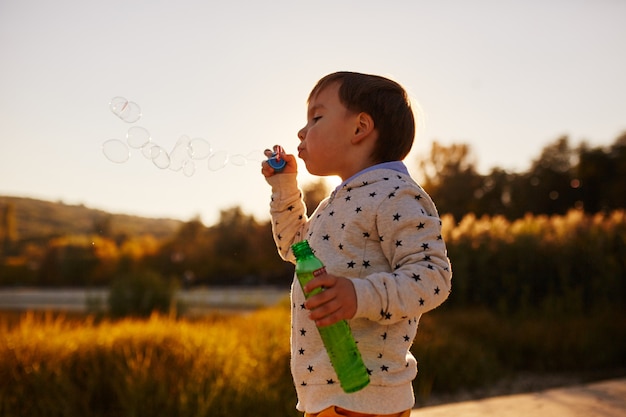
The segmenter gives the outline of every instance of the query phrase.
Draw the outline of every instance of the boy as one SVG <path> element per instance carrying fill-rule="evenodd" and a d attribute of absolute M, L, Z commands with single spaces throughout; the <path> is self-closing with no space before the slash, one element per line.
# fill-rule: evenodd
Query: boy
<path fill-rule="evenodd" d="M 262 172 L 273 189 L 270 209 L 274 238 L 282 259 L 296 262 L 289 246 L 306 238 L 316 255 L 325 264 L 327 273 L 310 281 L 305 290 L 323 287 L 325 291 L 306 300 L 296 278 L 291 286 L 292 306 L 291 369 L 298 396 L 297 408 L 308 417 L 346 416 L 409 416 L 414 402 L 412 382 L 417 372 L 417 362 L 409 350 L 416 333 L 421 314 L 438 306 L 447 298 L 451 285 L 451 270 L 441 232 L 441 223 L 434 204 L 421 187 L 412 180 L 402 160 L 410 151 L 415 133 L 414 118 L 406 92 L 400 85 L 384 77 L 340 71 L 323 77 L 313 89 L 308 100 L 307 124 L 298 132 L 299 139 L 298 154 L 312 175 L 338 175 L 343 181 L 308 219 L 296 178 L 297 167 L 294 155 L 282 155 L 287 164 L 279 174 L 264 161 Z M 371 383 L 356 393 L 347 394 L 342 391 L 316 328 L 343 320 L 348 320 L 369 374 Z"/>

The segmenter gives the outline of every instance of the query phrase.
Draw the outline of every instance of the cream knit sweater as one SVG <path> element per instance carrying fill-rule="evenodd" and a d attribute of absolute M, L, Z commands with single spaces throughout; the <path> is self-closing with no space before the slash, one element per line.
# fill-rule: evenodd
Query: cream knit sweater
<path fill-rule="evenodd" d="M 298 396 L 298 410 L 315 413 L 333 405 L 361 413 L 391 414 L 409 409 L 414 405 L 412 382 L 417 373 L 417 362 L 409 350 L 417 331 L 420 316 L 441 304 L 448 296 L 451 286 L 451 270 L 441 232 L 441 223 L 432 200 L 408 174 L 402 163 L 396 162 L 365 171 L 344 183 L 319 205 L 309 220 L 294 174 L 280 174 L 266 179 L 272 187 L 271 213 L 274 238 L 279 252 L 283 259 L 296 262 L 289 246 L 306 238 L 316 255 L 325 265 L 328 273 L 353 279 L 358 304 L 356 316 L 349 322 L 372 381 L 363 390 L 350 394 L 343 393 L 315 326 L 303 306 L 304 294 L 295 276 L 292 287 L 291 369 Z M 400 171 L 386 167 L 401 167 Z"/>

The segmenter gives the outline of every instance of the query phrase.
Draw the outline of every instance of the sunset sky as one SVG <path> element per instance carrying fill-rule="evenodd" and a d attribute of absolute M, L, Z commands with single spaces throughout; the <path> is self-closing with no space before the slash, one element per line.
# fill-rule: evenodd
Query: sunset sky
<path fill-rule="evenodd" d="M 129 127 L 143 127 L 151 134 L 153 142 L 170 151 L 182 135 L 207 140 L 215 151 L 235 155 L 257 154 L 278 142 L 294 153 L 298 140 L 295 133 L 305 124 L 307 94 L 319 78 L 338 69 L 386 75 L 406 86 L 419 109 L 419 133 L 414 149 L 406 161 L 412 171 L 418 158 L 426 154 L 432 141 L 470 144 L 483 173 L 496 166 L 515 171 L 526 170 L 545 145 L 566 134 L 573 145 L 585 141 L 595 146 L 610 145 L 626 128 L 626 2 L 622 0 L 432 1 L 227 1 L 153 0 L 90 2 L 74 0 L 0 0 L 0 195 L 23 196 L 88 206 L 112 212 L 188 220 L 198 215 L 208 226 L 216 221 L 221 210 L 236 206 L 260 219 L 268 218 L 269 188 L 260 173 L 260 162 L 251 159 L 245 166 L 235 157 L 220 170 L 209 170 L 206 160 L 198 160 L 194 176 L 157 167 L 134 148 L 127 163 L 110 162 L 101 147 L 109 139 L 125 140 Z M 139 104 L 143 116 L 135 123 L 126 123 L 109 111 L 109 102 L 118 95 Z M 301 181 L 312 181 L 300 163 Z"/>

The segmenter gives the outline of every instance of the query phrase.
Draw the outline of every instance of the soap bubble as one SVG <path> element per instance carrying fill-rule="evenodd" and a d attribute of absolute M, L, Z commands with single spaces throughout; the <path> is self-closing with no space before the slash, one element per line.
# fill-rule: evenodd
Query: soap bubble
<path fill-rule="evenodd" d="M 188 146 L 189 154 L 192 159 L 203 159 L 209 156 L 212 150 L 210 144 L 205 140 L 201 138 L 194 138 L 189 142 Z"/>
<path fill-rule="evenodd" d="M 219 151 L 214 153 L 209 156 L 208 163 L 209 170 L 213 171 L 217 171 L 225 167 L 228 162 L 228 153 L 225 151 Z"/>
<path fill-rule="evenodd" d="M 167 152 L 161 147 L 157 145 L 153 145 L 151 149 L 151 153 L 152 161 L 154 165 L 161 169 L 165 169 L 169 167 L 170 163 L 170 158 Z"/>
<path fill-rule="evenodd" d="M 151 134 L 145 128 L 138 126 L 132 126 L 126 132 L 126 143 L 117 139 L 111 139 L 103 143 L 102 150 L 107 159 L 116 163 L 124 163 L 130 158 L 131 152 L 129 148 L 136 149 L 147 159 L 160 169 L 169 169 L 173 171 L 182 171 L 184 175 L 190 177 L 195 174 L 197 165 L 196 161 L 206 159 L 209 171 L 217 171 L 223 168 L 229 163 L 235 166 L 244 166 L 250 161 L 260 162 L 266 159 L 263 151 L 258 150 L 252 151 L 245 155 L 241 154 L 231 155 L 225 151 L 213 152 L 211 145 L 207 140 L 198 137 L 191 139 L 186 135 L 182 135 L 169 153 L 162 147 L 152 142 Z M 109 104 L 111 112 L 127 123 L 133 123 L 140 119 L 142 115 L 140 107 L 135 103 L 130 101 L 123 97 L 119 96 L 112 98 Z"/>
<path fill-rule="evenodd" d="M 190 177 L 194 175 L 195 171 L 195 164 L 193 160 L 188 160 L 184 162 L 183 167 L 183 172 L 185 176 Z"/>
<path fill-rule="evenodd" d="M 187 135 L 182 135 L 177 141 L 174 147 L 170 153 L 170 164 L 169 168 L 174 171 L 177 171 L 183 168 L 184 164 L 189 160 L 189 147 L 190 139 Z"/>
<path fill-rule="evenodd" d="M 260 150 L 254 150 L 250 152 L 245 156 L 248 161 L 259 162 L 259 163 L 264 161 L 268 158 L 265 156 L 264 152 Z"/>
<path fill-rule="evenodd" d="M 234 154 L 236 155 L 231 155 L 227 161 L 236 166 L 243 166 L 247 164 L 248 160 L 245 155 L 238 154 Z"/>
<path fill-rule="evenodd" d="M 102 150 L 105 156 L 112 162 L 119 163 L 123 163 L 127 161 L 130 157 L 130 152 L 126 144 L 120 140 L 116 139 L 111 139 L 104 142 L 102 146 Z"/>
<path fill-rule="evenodd" d="M 137 126 L 132 126 L 134 127 L 129 128 L 126 136 L 128 145 L 132 148 L 139 149 L 141 148 L 151 141 L 151 136 L 149 132 L 145 128 Z"/>
<path fill-rule="evenodd" d="M 137 121 L 141 118 L 142 114 L 139 105 L 133 102 L 127 100 L 126 98 L 117 96 L 110 100 L 109 106 L 111 111 L 118 117 L 125 122 L 129 123 L 133 123 Z"/>
<path fill-rule="evenodd" d="M 150 143 L 148 143 L 142 147 L 141 150 L 143 156 L 147 159 L 152 160 L 157 157 L 160 151 L 160 147 L 157 145 Z"/>

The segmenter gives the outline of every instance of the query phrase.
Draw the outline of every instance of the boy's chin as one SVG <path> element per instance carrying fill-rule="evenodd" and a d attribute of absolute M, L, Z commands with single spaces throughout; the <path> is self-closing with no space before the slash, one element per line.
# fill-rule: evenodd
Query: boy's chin
<path fill-rule="evenodd" d="M 305 163 L 306 167 L 308 173 L 315 176 L 327 176 L 331 174 L 326 173 L 321 170 L 316 169 L 312 167 L 311 168 L 307 165 Z"/>
<path fill-rule="evenodd" d="M 312 164 L 308 161 L 307 160 L 303 160 L 305 165 L 305 167 L 308 173 L 312 175 L 321 175 L 317 172 L 320 172 L 315 168 L 314 164 Z"/>
<path fill-rule="evenodd" d="M 316 167 L 315 164 L 314 164 L 309 161 L 303 160 L 306 168 L 307 172 L 312 175 L 324 177 L 338 175 L 335 173 L 330 172 L 326 169 L 323 169 L 319 167 Z"/>

